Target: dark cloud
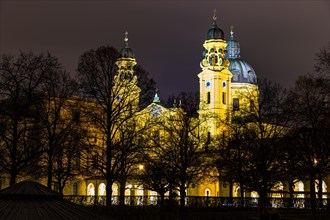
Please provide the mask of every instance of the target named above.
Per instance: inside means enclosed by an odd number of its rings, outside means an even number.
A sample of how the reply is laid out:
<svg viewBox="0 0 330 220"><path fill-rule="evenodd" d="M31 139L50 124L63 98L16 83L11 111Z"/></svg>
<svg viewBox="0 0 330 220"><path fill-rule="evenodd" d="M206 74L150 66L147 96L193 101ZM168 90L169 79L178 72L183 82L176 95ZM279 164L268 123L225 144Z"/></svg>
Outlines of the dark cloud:
<svg viewBox="0 0 330 220"><path fill-rule="evenodd" d="M212 23L212 11L216 7L218 16L218 24L224 31L227 38L230 25L234 25L235 37L240 41L242 58L252 65L257 74L269 77L287 87L292 86L297 76L313 70L314 60L314 54L329 43L329 17L330 5L328 1L132 1L126 2L116 1L0 1L0 53L16 53L21 50L49 51L59 58L70 72L75 72L79 55L88 50L103 45L110 45L120 49L124 45L123 41L125 29L129 30L129 43L136 55L137 60L156 80L162 96L185 91L198 90L198 79L197 75L200 71L199 63L202 58L203 43L207 31Z"/></svg>

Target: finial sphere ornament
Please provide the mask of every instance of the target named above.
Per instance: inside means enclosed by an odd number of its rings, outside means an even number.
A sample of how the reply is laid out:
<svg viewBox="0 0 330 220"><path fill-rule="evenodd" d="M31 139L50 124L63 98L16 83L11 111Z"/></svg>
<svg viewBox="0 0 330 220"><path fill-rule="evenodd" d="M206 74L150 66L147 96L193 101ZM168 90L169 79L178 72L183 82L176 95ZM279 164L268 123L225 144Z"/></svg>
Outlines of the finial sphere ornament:
<svg viewBox="0 0 330 220"><path fill-rule="evenodd" d="M233 35L235 33L233 31L234 27L232 24L230 27L230 34Z"/></svg>
<svg viewBox="0 0 330 220"><path fill-rule="evenodd" d="M124 41L127 42L128 42L128 31L126 29L125 34L125 36Z"/></svg>
<svg viewBox="0 0 330 220"><path fill-rule="evenodd" d="M213 20L216 21L217 17L216 13L216 9L214 9L213 12Z"/></svg>

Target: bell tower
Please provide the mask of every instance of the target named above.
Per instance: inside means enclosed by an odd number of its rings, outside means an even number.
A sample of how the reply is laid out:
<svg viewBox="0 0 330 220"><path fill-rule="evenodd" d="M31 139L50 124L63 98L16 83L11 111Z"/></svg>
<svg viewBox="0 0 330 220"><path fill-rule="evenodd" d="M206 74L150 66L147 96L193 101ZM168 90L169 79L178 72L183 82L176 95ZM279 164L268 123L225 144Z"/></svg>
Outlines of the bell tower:
<svg viewBox="0 0 330 220"><path fill-rule="evenodd" d="M217 26L216 21L217 21L216 10L214 10L213 23L210 29L208 30L206 39L203 44L204 50L203 55L204 57L200 64L202 71L198 74L200 87L200 114L210 114L214 117L220 120L225 120L227 111L230 107L231 103L230 91L232 74L228 69L230 62L226 58L226 50L227 44L224 38L224 32ZM209 125L211 134L216 134L218 129L215 124L216 119L209 123Z"/></svg>
<svg viewBox="0 0 330 220"><path fill-rule="evenodd" d="M138 86L138 82L137 77L134 73L134 67L137 63L132 49L128 46L128 33L126 30L124 39L125 47L121 50L121 54L120 58L115 62L118 68L118 72L114 79L115 84L113 93L115 97L117 103L119 103L123 106L129 106L130 110L134 110L134 111L138 110L139 101L139 97L141 89Z"/></svg>

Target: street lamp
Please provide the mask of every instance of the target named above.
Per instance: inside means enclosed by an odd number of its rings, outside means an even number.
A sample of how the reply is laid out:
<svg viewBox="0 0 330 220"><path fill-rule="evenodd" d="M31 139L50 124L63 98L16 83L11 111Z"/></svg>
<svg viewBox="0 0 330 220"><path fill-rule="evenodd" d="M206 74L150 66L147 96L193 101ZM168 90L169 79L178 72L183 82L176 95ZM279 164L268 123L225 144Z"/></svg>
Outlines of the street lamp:
<svg viewBox="0 0 330 220"><path fill-rule="evenodd" d="M144 165L143 164L139 164L138 167L139 170L143 170L144 169Z"/></svg>

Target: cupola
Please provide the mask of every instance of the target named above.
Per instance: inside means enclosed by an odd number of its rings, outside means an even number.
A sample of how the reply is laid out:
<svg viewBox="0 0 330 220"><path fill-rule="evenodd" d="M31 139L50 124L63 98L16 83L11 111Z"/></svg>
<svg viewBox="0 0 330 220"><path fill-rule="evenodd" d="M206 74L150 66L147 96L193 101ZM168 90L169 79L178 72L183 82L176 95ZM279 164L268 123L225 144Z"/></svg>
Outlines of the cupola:
<svg viewBox="0 0 330 220"><path fill-rule="evenodd" d="M128 42L128 33L126 30L125 34L124 43L125 41L125 46L121 51L121 58L134 58L134 54L132 49L129 47Z"/></svg>
<svg viewBox="0 0 330 220"><path fill-rule="evenodd" d="M220 39L224 40L224 32L217 26L216 21L217 17L216 14L216 10L214 10L213 21L213 23L211 27L208 31L207 33L207 37L206 40L216 39Z"/></svg>

